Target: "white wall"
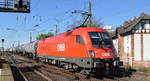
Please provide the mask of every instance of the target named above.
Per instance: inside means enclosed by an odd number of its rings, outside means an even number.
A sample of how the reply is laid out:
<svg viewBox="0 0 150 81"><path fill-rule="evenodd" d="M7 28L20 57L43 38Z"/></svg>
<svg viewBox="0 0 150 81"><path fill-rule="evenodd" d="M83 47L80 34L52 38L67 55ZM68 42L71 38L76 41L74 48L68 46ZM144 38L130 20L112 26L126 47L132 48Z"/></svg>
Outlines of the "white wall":
<svg viewBox="0 0 150 81"><path fill-rule="evenodd" d="M143 34L143 46L144 50L143 48L144 53L143 58L145 61L148 60L150 60L150 34Z"/></svg>
<svg viewBox="0 0 150 81"><path fill-rule="evenodd" d="M134 34L134 60L137 61L141 61L141 34Z"/></svg>
<svg viewBox="0 0 150 81"><path fill-rule="evenodd" d="M124 37L124 44L123 42L124 46L124 53L129 54L131 53L131 35L128 35Z"/></svg>

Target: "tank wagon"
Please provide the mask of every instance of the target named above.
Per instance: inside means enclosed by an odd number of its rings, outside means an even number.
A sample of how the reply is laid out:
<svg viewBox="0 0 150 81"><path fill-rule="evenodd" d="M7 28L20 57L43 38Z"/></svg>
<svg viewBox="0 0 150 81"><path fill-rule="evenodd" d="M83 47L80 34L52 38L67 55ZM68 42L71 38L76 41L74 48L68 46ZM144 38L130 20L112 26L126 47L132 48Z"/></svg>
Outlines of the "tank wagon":
<svg viewBox="0 0 150 81"><path fill-rule="evenodd" d="M23 56L24 55L35 58L36 56L37 42L39 41L35 41L25 44L21 47L21 51L23 52Z"/></svg>
<svg viewBox="0 0 150 81"><path fill-rule="evenodd" d="M37 45L38 41L34 41L26 44L21 44L23 45L17 46L15 49L18 51L16 52L22 55L22 56L26 56L35 58L37 54L36 53Z"/></svg>
<svg viewBox="0 0 150 81"><path fill-rule="evenodd" d="M54 64L60 65L67 69L72 69L76 71L80 72L84 74L89 74L92 72L103 71L107 70L111 70L118 66L122 65L122 61L121 63L116 55L115 50L111 38L107 32L107 31L101 28L92 27L88 27L82 28L84 27L81 28L77 28L73 30L51 37L41 40L26 44L23 46L22 50L24 50L26 54L33 56L37 58L41 61L48 62Z"/></svg>

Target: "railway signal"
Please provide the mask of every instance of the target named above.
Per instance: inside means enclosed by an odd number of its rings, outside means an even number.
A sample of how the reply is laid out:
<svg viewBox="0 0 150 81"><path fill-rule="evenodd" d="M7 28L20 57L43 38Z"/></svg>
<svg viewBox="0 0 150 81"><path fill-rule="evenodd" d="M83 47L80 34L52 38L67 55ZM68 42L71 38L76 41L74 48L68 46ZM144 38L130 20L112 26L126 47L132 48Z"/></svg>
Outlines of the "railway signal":
<svg viewBox="0 0 150 81"><path fill-rule="evenodd" d="M0 2L0 12L10 12L23 13L30 13L30 0L4 0Z"/></svg>
<svg viewBox="0 0 150 81"><path fill-rule="evenodd" d="M2 43L2 54L4 51L4 43L5 39L1 39Z"/></svg>

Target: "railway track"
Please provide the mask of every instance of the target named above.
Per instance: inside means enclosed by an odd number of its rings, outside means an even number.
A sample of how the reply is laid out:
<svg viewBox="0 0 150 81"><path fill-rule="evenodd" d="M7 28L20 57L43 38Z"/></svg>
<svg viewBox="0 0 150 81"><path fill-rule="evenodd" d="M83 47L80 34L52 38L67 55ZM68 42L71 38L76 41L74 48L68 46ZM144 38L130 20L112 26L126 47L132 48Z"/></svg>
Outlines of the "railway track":
<svg viewBox="0 0 150 81"><path fill-rule="evenodd" d="M18 76L22 75L20 76L24 78L20 78L16 80L19 81L52 81L50 78L45 75L41 73L37 70L32 67L32 62L28 62L28 61L15 58L13 55L12 55L8 57L8 60L11 62L14 69L12 70L16 70L13 72L17 73L15 72L18 71L20 75Z"/></svg>
<svg viewBox="0 0 150 81"><path fill-rule="evenodd" d="M15 62L15 63L19 69L20 69L22 73L26 78L27 80L25 81L148 81L144 78L150 75L146 75L145 73L141 73L137 72L132 73L129 71L127 71L126 73L123 71L119 71L118 73L120 74L114 75L107 75L93 76L87 79L87 77L86 76L79 73L69 72L71 71L66 70L63 68L57 67L53 65L48 64L44 64L40 62L37 62L34 60L20 56L16 55L12 56L14 57L11 56ZM129 76L126 76L127 75Z"/></svg>
<svg viewBox="0 0 150 81"><path fill-rule="evenodd" d="M34 69L34 72L44 75L47 75L43 77L51 78L53 80L47 80L50 81L79 81L79 78L81 81L81 75L80 78L76 75L75 74L68 71L69 70L65 70L62 68L58 68L54 66L46 65L47 64L38 63L33 60L26 58L23 57L23 58L19 56L19 59L17 59L19 63L22 62L24 63L22 64L18 64L18 65L22 71L24 71L27 73L24 73L27 78L31 79L29 78L31 74L28 74L27 71L29 71L33 73L35 75L33 72ZM42 81L44 80L40 80L38 81Z"/></svg>
<svg viewBox="0 0 150 81"><path fill-rule="evenodd" d="M27 78L29 81L32 80L30 81L34 81L34 75L36 74L34 72L44 75L46 75L43 77L50 78L52 79L50 80L46 79L49 81L61 81L59 80L64 81L91 81L91 79L87 79L86 76L78 73L74 73L69 71L62 68L61 68L51 65L41 63L37 63L37 62L31 59L26 58L19 56L15 55L15 60L18 66ZM100 81L102 80L92 78L93 80L94 81ZM35 80L38 81L45 81L43 80ZM33 74L34 74L33 76L32 74ZM31 78L31 74L32 76Z"/></svg>

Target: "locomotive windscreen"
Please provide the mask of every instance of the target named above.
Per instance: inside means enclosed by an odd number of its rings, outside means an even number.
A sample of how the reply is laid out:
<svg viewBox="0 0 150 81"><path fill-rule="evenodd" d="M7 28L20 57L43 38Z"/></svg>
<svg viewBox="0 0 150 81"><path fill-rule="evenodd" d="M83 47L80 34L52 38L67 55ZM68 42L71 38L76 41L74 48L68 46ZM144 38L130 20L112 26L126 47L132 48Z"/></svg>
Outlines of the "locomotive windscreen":
<svg viewBox="0 0 150 81"><path fill-rule="evenodd" d="M111 38L107 32L89 32L90 37L92 44L93 47L101 47L99 48L104 47L112 47L112 43Z"/></svg>

